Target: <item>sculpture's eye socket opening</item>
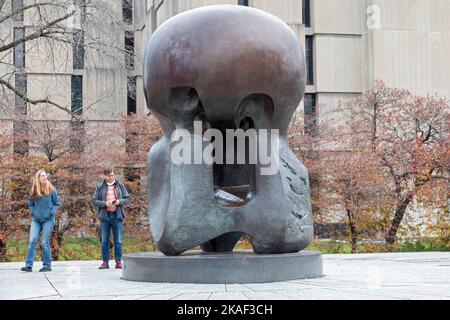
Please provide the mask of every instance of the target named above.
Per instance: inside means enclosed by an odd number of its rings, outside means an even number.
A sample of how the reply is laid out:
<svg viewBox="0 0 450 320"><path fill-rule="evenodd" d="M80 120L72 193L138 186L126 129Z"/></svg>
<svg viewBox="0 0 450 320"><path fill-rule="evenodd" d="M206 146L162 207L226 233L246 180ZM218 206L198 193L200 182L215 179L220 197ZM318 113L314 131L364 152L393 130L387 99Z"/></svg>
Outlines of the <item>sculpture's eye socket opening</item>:
<svg viewBox="0 0 450 320"><path fill-rule="evenodd" d="M234 152L235 158L234 164L215 164L213 168L214 176L214 190L217 203L223 207L239 207L243 206L249 202L254 198L256 190L256 164L251 162L251 143L255 143L256 140L252 140L250 136L245 136L245 141L234 137ZM245 135L249 134L249 130L254 130L255 126L254 121L249 117L245 117L240 122L240 127L237 129L242 129ZM243 152L245 156L245 160L244 164L239 164L238 157ZM244 141L244 146L240 145ZM235 126L230 123L230 126Z"/></svg>
<svg viewBox="0 0 450 320"><path fill-rule="evenodd" d="M273 101L270 97L264 94L252 94L243 100L235 111L234 119L220 124L220 129L228 141L229 137L225 133L226 129L240 129L235 132L233 147L234 147L234 160L233 164L214 164L214 189L217 202L221 207L240 207L250 202L256 196L256 173L257 167L260 129L271 129L274 111ZM230 147L225 142L223 154L229 155L233 150L226 150Z"/></svg>
<svg viewBox="0 0 450 320"><path fill-rule="evenodd" d="M246 131L250 129L254 129L255 127L253 120L249 117L245 117L245 118L241 120L240 125L240 129Z"/></svg>
<svg viewBox="0 0 450 320"><path fill-rule="evenodd" d="M239 207L243 206L249 202L254 198L256 190L256 165L252 164L215 164L213 168L214 176L214 191L217 203L223 207Z"/></svg>
<svg viewBox="0 0 450 320"><path fill-rule="evenodd" d="M172 105L170 118L181 127L189 130L193 128L194 121L206 121L205 111L199 96L195 88L185 86L181 87L172 88L169 93L170 105Z"/></svg>

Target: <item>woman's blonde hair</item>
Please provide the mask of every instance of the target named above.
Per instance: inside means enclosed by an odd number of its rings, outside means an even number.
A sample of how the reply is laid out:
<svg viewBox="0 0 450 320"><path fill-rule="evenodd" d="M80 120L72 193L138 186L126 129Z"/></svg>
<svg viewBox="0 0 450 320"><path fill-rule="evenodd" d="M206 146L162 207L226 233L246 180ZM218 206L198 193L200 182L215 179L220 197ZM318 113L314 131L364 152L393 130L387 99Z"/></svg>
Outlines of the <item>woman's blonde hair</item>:
<svg viewBox="0 0 450 320"><path fill-rule="evenodd" d="M38 200L42 195L43 194L47 196L49 195L54 188L52 184L47 180L47 182L45 185L41 185L40 180L40 174L46 171L42 169L36 172L33 182L32 189L31 194L32 192L32 197L34 200Z"/></svg>

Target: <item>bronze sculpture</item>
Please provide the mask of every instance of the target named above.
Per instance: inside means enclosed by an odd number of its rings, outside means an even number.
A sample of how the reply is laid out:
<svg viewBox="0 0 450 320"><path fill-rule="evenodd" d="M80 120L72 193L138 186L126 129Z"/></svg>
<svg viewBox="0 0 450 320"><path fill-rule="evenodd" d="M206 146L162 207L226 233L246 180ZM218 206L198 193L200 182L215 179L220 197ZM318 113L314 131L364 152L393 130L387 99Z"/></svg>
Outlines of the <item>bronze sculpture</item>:
<svg viewBox="0 0 450 320"><path fill-rule="evenodd" d="M290 119L303 98L305 87L305 63L303 51L295 35L283 21L263 11L241 6L221 5L203 7L180 14L163 23L151 37L146 50L144 62L144 88L148 107L159 121L164 131L164 137L150 150L148 164L148 190L150 222L153 237L161 251L167 255L178 255L198 245L206 252L230 252L243 234L250 235L255 253L262 254L290 253L302 250L310 244L313 234L308 171L290 150L287 140L287 131ZM179 142L170 139L176 129L184 129L194 135L194 123L197 120L221 132L231 129L279 130L279 171L272 175L261 175L261 164L174 164L171 158L171 151Z"/></svg>

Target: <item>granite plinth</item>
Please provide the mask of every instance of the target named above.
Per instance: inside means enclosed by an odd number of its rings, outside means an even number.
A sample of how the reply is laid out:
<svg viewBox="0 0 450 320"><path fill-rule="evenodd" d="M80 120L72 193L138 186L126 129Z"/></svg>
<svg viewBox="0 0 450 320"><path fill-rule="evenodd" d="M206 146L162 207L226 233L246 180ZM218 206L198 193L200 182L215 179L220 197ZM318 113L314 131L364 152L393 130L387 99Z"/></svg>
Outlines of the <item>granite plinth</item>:
<svg viewBox="0 0 450 320"><path fill-rule="evenodd" d="M179 256L166 256L161 253L144 253L128 254L123 257L124 265L122 276L124 280L143 282L166 283L237 284L250 283L264 283L317 278L323 276L322 257L321 252L305 251L287 254L265 254L261 255L248 251L239 251L228 253L204 253L191 251Z"/></svg>

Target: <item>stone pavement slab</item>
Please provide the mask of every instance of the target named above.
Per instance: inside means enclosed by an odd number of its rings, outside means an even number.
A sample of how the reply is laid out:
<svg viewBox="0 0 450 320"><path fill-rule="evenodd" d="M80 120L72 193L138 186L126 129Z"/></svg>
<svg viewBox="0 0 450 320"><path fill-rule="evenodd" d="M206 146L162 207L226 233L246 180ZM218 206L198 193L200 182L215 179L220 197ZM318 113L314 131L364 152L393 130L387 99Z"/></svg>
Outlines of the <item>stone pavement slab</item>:
<svg viewBox="0 0 450 320"><path fill-rule="evenodd" d="M0 299L67 300L203 300L290 300L333 299L344 300L355 299L372 300L387 299L391 300L402 299L441 299L450 300L450 253L431 252L427 253L399 253L343 255L323 255L324 277L316 279L300 280L272 283L248 284L185 284L129 282L121 279L122 271L114 269L99 270L100 261L66 261L53 263L53 272L39 274L40 262L36 263L33 273L20 272L23 263L0 263Z"/></svg>

